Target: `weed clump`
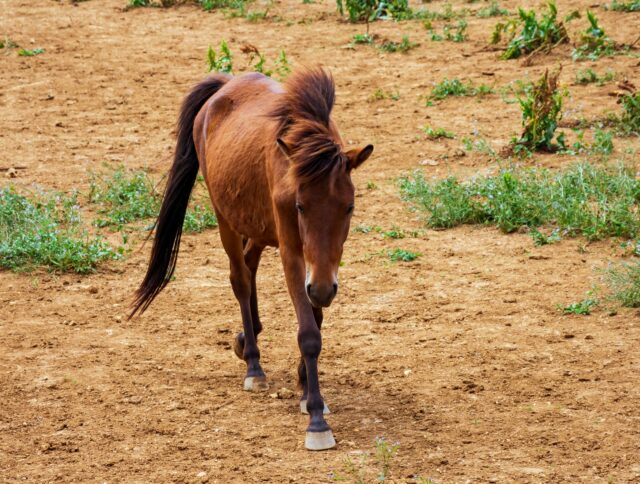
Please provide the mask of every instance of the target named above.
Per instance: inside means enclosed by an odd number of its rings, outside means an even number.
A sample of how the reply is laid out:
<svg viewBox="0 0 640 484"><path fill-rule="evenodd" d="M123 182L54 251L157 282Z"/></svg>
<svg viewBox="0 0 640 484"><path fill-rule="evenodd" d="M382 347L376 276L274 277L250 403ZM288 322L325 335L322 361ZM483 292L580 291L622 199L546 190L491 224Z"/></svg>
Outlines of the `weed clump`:
<svg viewBox="0 0 640 484"><path fill-rule="evenodd" d="M561 117L562 103L566 93L558 87L558 82L560 70L550 73L546 70L542 77L536 83L525 86L524 94L517 98L521 108L523 131L520 138L512 140L511 147L517 153L532 151L556 151L559 147L564 148L564 138L562 134L556 138L557 143L552 142Z"/></svg>
<svg viewBox="0 0 640 484"><path fill-rule="evenodd" d="M589 26L585 31L581 33L579 41L572 54L573 60L579 60L583 59L596 60L604 55L614 55L616 48L615 43L607 36L602 28L599 24L596 16L591 11L587 10L587 17L589 22Z"/></svg>
<svg viewBox="0 0 640 484"><path fill-rule="evenodd" d="M568 42L568 35L563 22L557 19L557 7L554 1L548 1L548 12L544 12L539 21L534 10L527 11L521 8L518 9L518 18L504 22L497 23L494 29L491 40L493 44L499 43L504 35L509 40L504 52L500 55L502 59L514 59L526 54L531 54L541 51L547 52L557 45ZM565 18L565 22L575 17L575 13Z"/></svg>
<svg viewBox="0 0 640 484"><path fill-rule="evenodd" d="M480 96L493 93L493 89L489 86L482 84L478 86L473 85L472 82L464 83L460 80L455 78L450 80L446 78L434 86L428 99L431 100L441 100L451 96Z"/></svg>
<svg viewBox="0 0 640 484"><path fill-rule="evenodd" d="M41 266L53 271L71 271L79 273L93 272L101 262L120 258L122 250L113 248L102 238L90 235L83 227L80 217L77 195L41 194L34 197L27 197L16 192L13 187L0 188L0 267L16 271L29 271Z"/></svg>
<svg viewBox="0 0 640 484"><path fill-rule="evenodd" d="M640 219L638 215L640 196L640 181L636 176L635 167L622 165L600 166L584 163L555 174L543 169L508 169L495 176L480 177L464 182L452 177L432 182L426 181L421 171L400 180L400 188L403 198L411 203L414 208L424 213L426 225L435 228L449 228L464 224L488 224L496 226L506 233L514 232L522 227L537 228L544 225L557 228L562 236L583 236L590 240L598 240L608 237L619 237L632 240L640 236Z"/></svg>

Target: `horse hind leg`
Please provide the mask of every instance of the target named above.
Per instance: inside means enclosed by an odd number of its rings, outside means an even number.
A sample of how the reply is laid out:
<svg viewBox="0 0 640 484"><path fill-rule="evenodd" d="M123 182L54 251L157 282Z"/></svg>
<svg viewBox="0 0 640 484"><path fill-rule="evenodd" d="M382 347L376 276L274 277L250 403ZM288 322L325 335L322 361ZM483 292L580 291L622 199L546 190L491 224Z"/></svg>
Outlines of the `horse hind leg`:
<svg viewBox="0 0 640 484"><path fill-rule="evenodd" d="M244 262L251 272L251 291L250 304L253 330L256 340L263 328L259 315L258 307L256 283L256 275L260 260L264 247L256 244L253 240L250 239L244 243ZM235 353L240 359L244 359L243 356L245 341L245 336L244 332L240 332L235 336L233 347Z"/></svg>
<svg viewBox="0 0 640 484"><path fill-rule="evenodd" d="M243 340L242 357L247 365L247 371L244 382L244 389L250 391L262 391L268 389L266 377L260 365L260 354L257 344L251 308L251 298L252 274L250 268L246 265L242 237L231 228L222 217L218 214L219 231L223 246L229 258L230 264L230 280L234 294L239 303L242 319L244 334Z"/></svg>

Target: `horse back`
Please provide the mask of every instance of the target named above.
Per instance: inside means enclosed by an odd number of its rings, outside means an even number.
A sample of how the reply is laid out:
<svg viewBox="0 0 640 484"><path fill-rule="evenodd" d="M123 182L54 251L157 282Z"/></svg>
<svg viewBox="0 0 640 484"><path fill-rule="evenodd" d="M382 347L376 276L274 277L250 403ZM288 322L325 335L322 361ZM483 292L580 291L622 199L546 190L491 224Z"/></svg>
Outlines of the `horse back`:
<svg viewBox="0 0 640 484"><path fill-rule="evenodd" d="M201 170L205 179L215 211L238 233L265 245L278 246L274 218L268 159L276 148L276 124L269 114L277 98L283 91L278 83L263 75L253 73L232 78L205 104L197 116L194 125L194 138Z"/></svg>

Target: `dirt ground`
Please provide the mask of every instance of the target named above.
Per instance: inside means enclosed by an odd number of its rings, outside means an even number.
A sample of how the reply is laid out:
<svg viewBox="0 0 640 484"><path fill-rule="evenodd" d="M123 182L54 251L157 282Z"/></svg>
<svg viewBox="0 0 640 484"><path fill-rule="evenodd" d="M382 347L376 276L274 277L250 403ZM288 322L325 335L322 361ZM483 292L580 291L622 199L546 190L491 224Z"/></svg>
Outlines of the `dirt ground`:
<svg viewBox="0 0 640 484"><path fill-rule="evenodd" d="M422 45L406 54L387 54L369 46L343 47L365 27L337 21L332 1L304 5L296 0L277 1L269 12L273 19L256 24L191 7L122 11L126 0L92 0L76 4L49 0L0 0L0 32L27 48L45 47L45 54L30 58L0 51L0 167L21 166L18 178L1 183L64 190L88 188L88 173L106 162L134 168L148 167L157 177L168 169L173 147L173 127L182 95L205 74L205 49L227 38L239 71L246 64L239 47L249 41L273 60L284 47L293 66L323 63L336 77L338 99L334 113L349 144L373 143L377 151L354 176L358 194L354 223L418 231L418 236L393 241L375 233L353 233L346 244L340 294L325 316L321 382L338 445L335 450L312 454L302 446L307 419L299 414L297 399L274 399L268 394L282 388L295 389L296 325L276 250L267 250L257 279L265 332L259 342L272 391L261 395L242 392L243 366L229 346L240 327L239 312L228 283L228 263L215 230L184 238L176 278L141 319L125 320L132 292L143 276L150 246L138 248L124 261L112 263L90 276L0 272L0 475L3 481L222 482L329 482L333 473L344 474L344 461L372 451L376 436L401 444L390 468L393 482L412 482L419 476L439 482L640 482L640 320L637 310L620 310L614 317L599 309L589 317L560 315L556 306L580 300L599 279L598 270L621 256L616 240L590 244L579 238L537 248L526 234L504 235L489 227L464 227L446 231L427 230L399 198L396 179L419 167L429 176L466 175L495 169L495 164L476 152L460 156L460 138L478 131L499 148L520 130L520 110L496 94L483 98L452 98L430 108L419 98L445 77L459 77L500 87L516 79L534 78L545 69L565 64L561 80L572 92L565 117L571 120L617 110L613 85L574 86L575 71L592 66L599 74L610 68L634 81L640 80L639 58L623 56L576 64L569 60L570 46L562 46L525 67L518 61L498 61L486 41L496 20L470 17L468 43L430 42L420 21L372 23L372 33L398 41L404 33ZM637 35L640 14L597 11L601 22L618 42L632 42ZM391 263L379 253L394 246L421 252L422 256L412 263ZM458 133L457 140L430 141L419 135L425 123ZM546 155L526 163L557 167L574 162L572 157ZM369 101L376 88L399 93L399 100ZM559 1L561 14L594 3ZM438 0L425 6L438 10L445 4ZM619 152L631 141L615 140ZM485 6L456 2L454 8ZM511 0L501 5L513 10L518 4Z"/></svg>

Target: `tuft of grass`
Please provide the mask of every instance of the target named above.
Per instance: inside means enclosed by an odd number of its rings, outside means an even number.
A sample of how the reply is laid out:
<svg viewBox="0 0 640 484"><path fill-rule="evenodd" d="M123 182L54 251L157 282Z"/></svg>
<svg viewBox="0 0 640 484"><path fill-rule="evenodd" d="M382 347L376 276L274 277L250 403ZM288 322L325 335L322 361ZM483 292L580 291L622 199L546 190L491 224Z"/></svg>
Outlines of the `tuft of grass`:
<svg viewBox="0 0 640 484"><path fill-rule="evenodd" d="M463 137L462 142L463 146L466 151L476 151L490 156L494 158L498 155L489 142L483 137L481 135L477 135L475 140L469 137Z"/></svg>
<svg viewBox="0 0 640 484"><path fill-rule="evenodd" d="M599 301L596 299L584 299L584 300L566 305L567 306L559 305L558 307L565 315L569 314L582 315L590 315L592 309L599 305Z"/></svg>
<svg viewBox="0 0 640 484"><path fill-rule="evenodd" d="M95 204L98 216L93 223L99 227L109 227L120 230L134 222L156 218L159 212L161 203L161 195L156 189L156 183L151 179L146 171L127 171L122 166L110 173L104 174L94 174L90 182L89 202ZM185 218L183 229L187 232L200 232L207 228L217 227L217 220L214 213L210 207L192 196ZM204 181L199 176L198 185Z"/></svg>
<svg viewBox="0 0 640 484"><path fill-rule="evenodd" d="M394 262L410 262L416 259L422 255L422 254L418 252L414 252L398 248L391 250L387 250L386 254L389 259Z"/></svg>
<svg viewBox="0 0 640 484"><path fill-rule="evenodd" d="M511 233L523 227L536 228L544 225L557 228L563 236L583 236L589 240L598 240L610 237L634 239L640 235L640 220L638 216L640 196L640 180L636 176L636 167L619 164L604 166L582 163L555 174L543 169L507 169L495 176L479 177L463 182L453 177L428 183L421 171L400 180L400 188L403 198L424 215L425 223L432 228L449 228L464 224L488 224L496 226L505 233Z"/></svg>
<svg viewBox="0 0 640 484"><path fill-rule="evenodd" d="M586 68L578 71L576 75L576 83L581 85L585 85L595 83L600 86L604 85L605 83L614 81L616 77L615 71L608 69L603 75L599 75L594 71L590 68Z"/></svg>
<svg viewBox="0 0 640 484"><path fill-rule="evenodd" d="M381 88L377 88L371 96L369 96L368 101L373 102L386 99L390 99L394 101L398 101L400 99L400 95L398 91L394 92L390 91L386 91Z"/></svg>
<svg viewBox="0 0 640 484"><path fill-rule="evenodd" d="M511 15L509 11L500 7L498 1L494 0L489 4L491 5L479 10L476 14L478 18L487 18L501 16L506 16Z"/></svg>
<svg viewBox="0 0 640 484"><path fill-rule="evenodd" d="M114 249L100 237L90 235L82 226L76 194L66 195L42 193L34 197L27 197L18 193L11 187L0 188L0 267L16 271L30 271L38 267L44 267L53 271L71 271L79 273L93 272L101 262L121 258L122 249Z"/></svg>
<svg viewBox="0 0 640 484"><path fill-rule="evenodd" d="M422 130L426 135L430 139L435 140L443 138L450 139L454 139L455 135L453 132L447 131L443 128L433 128L427 125L422 128Z"/></svg>
<svg viewBox="0 0 640 484"><path fill-rule="evenodd" d="M39 55L45 53L45 48L26 49L22 48L18 50L18 55L21 56L30 57Z"/></svg>
<svg viewBox="0 0 640 484"><path fill-rule="evenodd" d="M442 34L439 34L435 32L430 22L425 22L423 24L430 34L430 40L435 41L442 41L444 40L454 42L463 42L469 39L467 33L466 35L467 23L465 20L459 20L455 26L450 25L448 24L443 27Z"/></svg>
<svg viewBox="0 0 640 484"><path fill-rule="evenodd" d="M226 41L222 39L220 46L220 50L217 54L210 44L207 51L208 73L213 71L232 74L233 72L233 66L232 55Z"/></svg>
<svg viewBox="0 0 640 484"><path fill-rule="evenodd" d="M359 454L357 461L354 461L352 456L345 458L340 472L334 472L330 475L334 481L349 481L357 483L382 482L387 481L391 476L391 469L393 461L400 446L398 442L393 443L381 437L376 437L374 443L373 460L370 452L363 452Z"/></svg>
<svg viewBox="0 0 640 484"><path fill-rule="evenodd" d="M550 0L547 5L547 11L542 13L539 21L534 10L527 11L521 8L518 9L518 18L503 22L499 22L495 25L491 40L494 45L501 42L503 36L507 38L508 42L504 52L500 55L502 59L514 59L526 54L542 51L549 51L558 44L565 43L569 40L567 32L563 22L557 19L557 7L554 0ZM575 13L565 18L565 22L575 18Z"/></svg>
<svg viewBox="0 0 640 484"><path fill-rule="evenodd" d="M383 51L392 53L395 52L400 52L405 53L414 48L419 46L419 44L414 42L410 41L409 37L405 35L400 42L397 42L389 40L385 40L379 45L379 49L383 50Z"/></svg>
<svg viewBox="0 0 640 484"><path fill-rule="evenodd" d="M608 299L617 302L624 307L635 308L640 308L640 263L636 261L629 263L611 264L604 272L604 280L609 290Z"/></svg>
<svg viewBox="0 0 640 484"><path fill-rule="evenodd" d="M523 130L521 136L512 140L512 146L516 153L532 151L555 151L559 148L565 148L564 139L562 134L556 137L556 144L553 140L562 112L563 99L566 95L566 91L558 88L559 69L550 74L546 69L541 78L534 84L530 84L525 87L524 94L518 98L522 113L522 120Z"/></svg>
<svg viewBox="0 0 640 484"><path fill-rule="evenodd" d="M481 83L479 86L475 86L470 82L465 84L460 80L456 78L450 80L446 78L434 86L428 99L431 100L441 100L451 96L480 96L490 94L494 92L492 87Z"/></svg>
<svg viewBox="0 0 640 484"><path fill-rule="evenodd" d="M427 30L431 30L431 21L438 20L450 21L456 19L460 19L465 18L469 11L465 9L455 11L450 3L446 3L442 11L432 11L425 9L423 9L413 12L413 18L423 20Z"/></svg>

